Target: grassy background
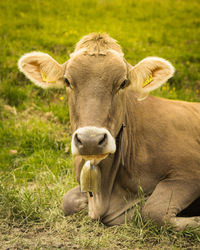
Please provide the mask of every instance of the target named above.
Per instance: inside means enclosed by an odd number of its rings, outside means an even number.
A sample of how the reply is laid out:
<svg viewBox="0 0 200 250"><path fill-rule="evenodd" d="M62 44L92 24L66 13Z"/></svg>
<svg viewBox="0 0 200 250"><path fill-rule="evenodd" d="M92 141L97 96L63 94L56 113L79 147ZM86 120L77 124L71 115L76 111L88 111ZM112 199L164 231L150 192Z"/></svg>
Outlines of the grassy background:
<svg viewBox="0 0 200 250"><path fill-rule="evenodd" d="M181 99L189 101L200 101L200 55L199 51L200 23L200 5L198 0L164 0L144 0L138 1L126 0L40 0L31 1L21 0L1 0L0 5L0 149L0 249L12 248L51 249L55 248L72 249L88 248L95 249L117 249L151 248L158 249L198 249L200 242L200 229L188 229L181 233L174 232L172 228L164 227L160 229L150 223L143 223L139 214L140 207L136 207L132 223L116 227L108 228L97 222L92 221L87 215L87 210L66 219L62 213L60 204L64 193L75 185L73 169L73 160L70 155L70 128L66 94L64 90L41 90L29 82L17 69L17 61L22 54L35 50L48 53L61 63L65 62L74 48L75 43L84 35L95 31L106 32L118 40L124 51L126 59L133 65L145 57L150 56L160 56L172 62L176 69L176 75L166 84L152 94L173 99Z"/></svg>

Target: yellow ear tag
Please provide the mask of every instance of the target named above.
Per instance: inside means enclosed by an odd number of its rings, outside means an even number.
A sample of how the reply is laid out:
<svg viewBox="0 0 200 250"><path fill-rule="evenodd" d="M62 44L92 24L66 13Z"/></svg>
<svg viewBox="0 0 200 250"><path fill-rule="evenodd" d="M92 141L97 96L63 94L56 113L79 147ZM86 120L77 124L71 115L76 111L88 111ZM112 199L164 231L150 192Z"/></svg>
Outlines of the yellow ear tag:
<svg viewBox="0 0 200 250"><path fill-rule="evenodd" d="M46 73L42 72L41 71L42 79L45 83L47 81L47 77Z"/></svg>
<svg viewBox="0 0 200 250"><path fill-rule="evenodd" d="M142 86L143 87L144 87L149 84L149 83L153 81L153 78L151 73L149 76L144 82Z"/></svg>
<svg viewBox="0 0 200 250"><path fill-rule="evenodd" d="M42 78L43 81L49 83L57 83L54 81L47 81L47 74L43 72L41 72Z"/></svg>

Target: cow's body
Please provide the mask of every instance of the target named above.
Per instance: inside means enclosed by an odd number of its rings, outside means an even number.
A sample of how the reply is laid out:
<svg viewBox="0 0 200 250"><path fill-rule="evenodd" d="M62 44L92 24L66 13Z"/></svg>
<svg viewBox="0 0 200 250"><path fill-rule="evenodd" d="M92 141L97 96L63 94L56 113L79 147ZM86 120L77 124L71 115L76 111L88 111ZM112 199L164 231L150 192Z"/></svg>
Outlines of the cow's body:
<svg viewBox="0 0 200 250"><path fill-rule="evenodd" d="M73 130L72 147L72 152L75 156L75 171L77 180L80 184L80 173L87 157L98 157L98 165L101 172L101 187L99 192L93 193L92 197L88 194L80 192L80 185L70 191L64 196L63 206L66 216L88 206L89 214L93 219L101 219L104 224L112 225L124 223L126 215L131 217L134 204L138 202L138 188L141 187L147 200L143 209L143 218L149 217L161 226L166 221L171 223L181 230L187 226L200 226L200 104L168 100L150 96L144 99L147 93L159 86L173 74L173 67L163 59L155 58L147 58L133 68L124 60L120 48L113 40L106 36L93 35L84 38L79 42L75 51L70 60L63 66L56 64L52 72L50 63L44 63L50 59L44 53L41 60L38 53L32 60L31 53L21 58L19 65L20 69L32 80L34 76L30 75L36 65L49 74L59 77L49 77L59 84L64 74L69 90L69 96L70 118ZM148 74L152 74L154 80L145 87L141 85ZM45 87L45 82L37 72L35 84ZM128 79L130 86L123 88L127 83L124 79ZM143 97L144 101L138 101L138 95ZM190 217L178 217L181 213ZM190 210L184 210L190 206ZM36 72L40 71L36 67Z"/></svg>
<svg viewBox="0 0 200 250"><path fill-rule="evenodd" d="M187 207L194 201L200 197L200 104L169 100L150 96L141 102L138 102L133 92L131 91L126 94L126 109L124 121L126 126L119 141L115 155L111 155L100 163L103 183L101 193L92 197L88 196L89 215L95 219L101 218L104 223L111 225L124 223L127 210L130 217L132 213L129 209L135 205L138 201L138 187L141 187L146 196L150 196L158 185L167 185L161 193L152 200L148 199L149 206L144 206L144 211L150 209L149 214L158 224L162 224L162 220L170 206L169 201L177 202L177 206L167 213L177 214ZM75 169L77 181L80 182L80 172L84 163L78 156L75 162ZM200 202L198 201L195 210L200 216ZM169 192L168 200L165 202L161 201L167 194ZM185 198L183 204L179 204L179 198ZM171 192L177 186L178 194ZM75 189L77 193L81 192L79 187ZM121 143L125 154L122 156ZM85 205L87 206L87 199L84 198ZM124 167L122 164L122 158L124 158Z"/></svg>

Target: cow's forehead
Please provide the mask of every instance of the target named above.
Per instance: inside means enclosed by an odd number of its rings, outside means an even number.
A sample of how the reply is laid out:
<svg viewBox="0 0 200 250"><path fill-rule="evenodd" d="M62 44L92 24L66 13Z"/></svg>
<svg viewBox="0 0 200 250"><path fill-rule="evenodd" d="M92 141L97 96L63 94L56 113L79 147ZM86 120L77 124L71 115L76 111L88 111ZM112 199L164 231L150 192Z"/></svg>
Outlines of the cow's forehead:
<svg viewBox="0 0 200 250"><path fill-rule="evenodd" d="M109 78L122 78L126 76L127 74L127 69L125 61L122 55L116 51L112 50L108 51L106 55L89 55L86 51L82 50L74 53L69 60L66 69L65 76L70 75L70 77L78 79L79 78L91 77L104 76L104 77L109 76Z"/></svg>

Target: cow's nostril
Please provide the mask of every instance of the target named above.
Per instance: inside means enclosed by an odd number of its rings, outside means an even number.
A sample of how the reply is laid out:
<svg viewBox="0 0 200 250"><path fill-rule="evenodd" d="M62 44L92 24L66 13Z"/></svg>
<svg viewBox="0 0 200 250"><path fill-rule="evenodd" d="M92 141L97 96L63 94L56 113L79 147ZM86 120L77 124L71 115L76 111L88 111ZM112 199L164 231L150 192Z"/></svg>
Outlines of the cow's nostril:
<svg viewBox="0 0 200 250"><path fill-rule="evenodd" d="M81 140L78 136L78 134L75 134L75 141L78 146L82 146L83 145Z"/></svg>
<svg viewBox="0 0 200 250"><path fill-rule="evenodd" d="M102 139L100 140L98 144L99 146L103 146L105 143L107 139L107 134L104 134Z"/></svg>

